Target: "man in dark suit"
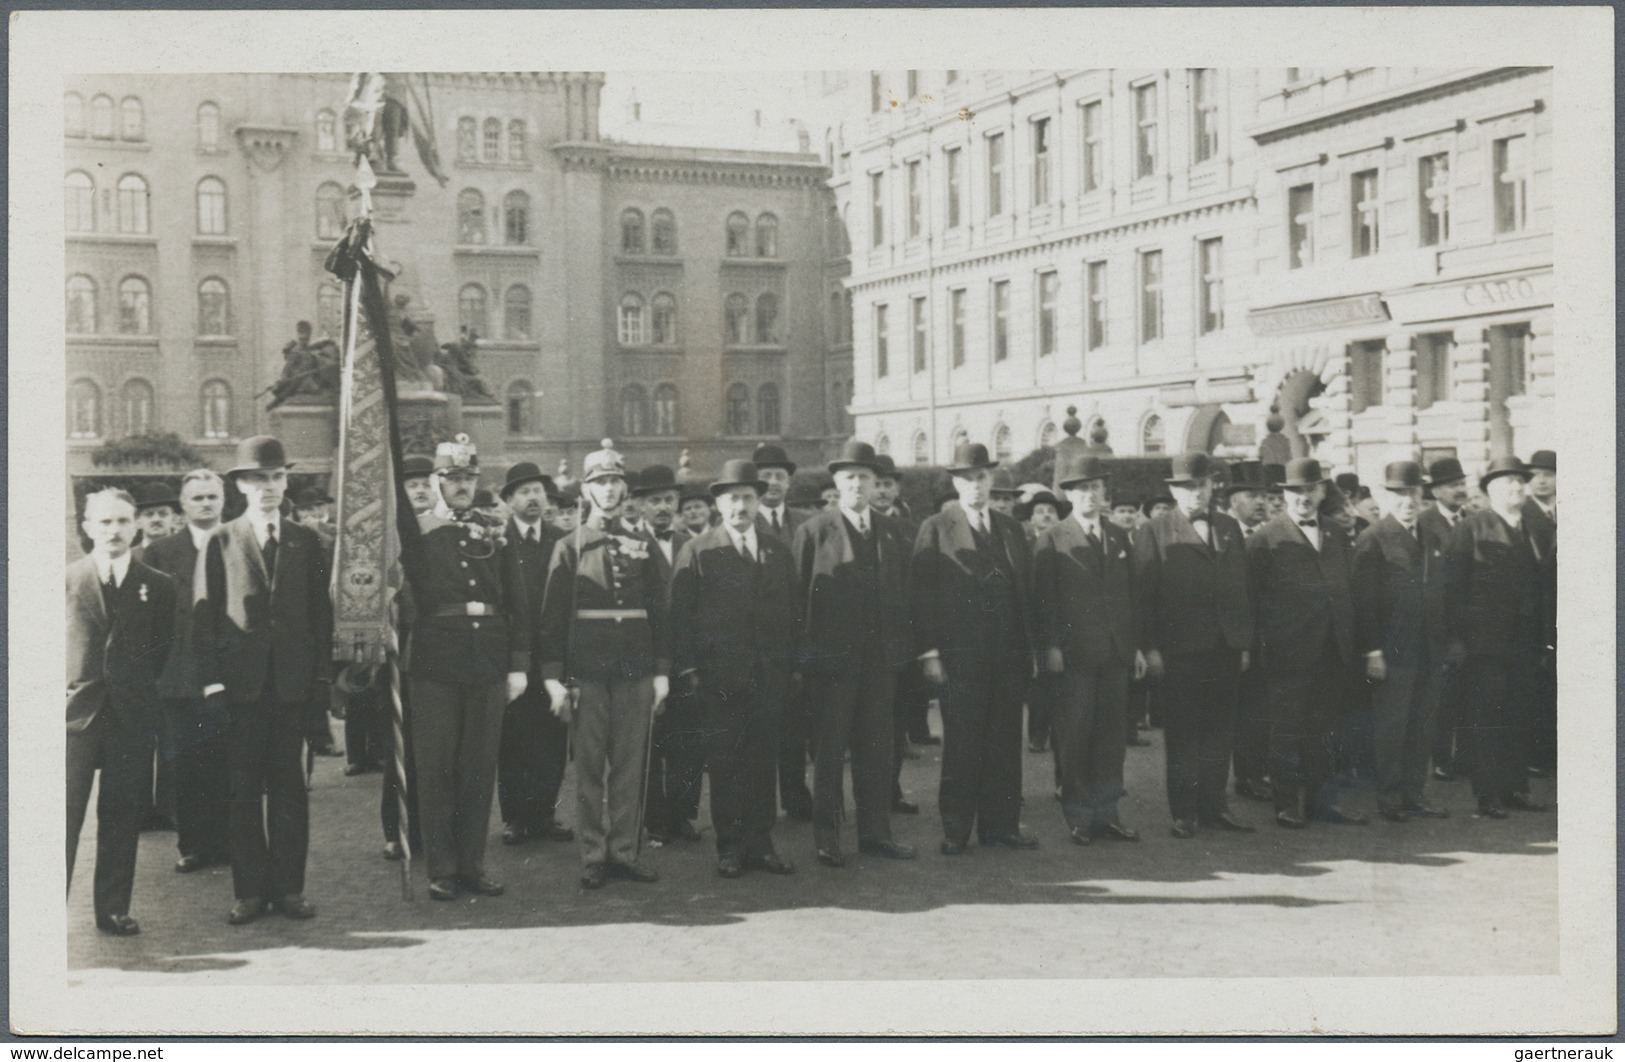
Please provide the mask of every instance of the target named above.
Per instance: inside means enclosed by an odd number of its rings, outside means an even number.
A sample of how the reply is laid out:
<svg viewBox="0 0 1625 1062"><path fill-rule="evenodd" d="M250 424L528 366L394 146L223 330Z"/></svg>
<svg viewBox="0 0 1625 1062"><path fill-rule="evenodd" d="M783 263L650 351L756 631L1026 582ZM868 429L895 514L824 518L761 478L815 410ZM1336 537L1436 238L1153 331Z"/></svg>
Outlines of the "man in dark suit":
<svg viewBox="0 0 1625 1062"><path fill-rule="evenodd" d="M1533 453L1527 465L1530 475L1526 499L1522 508L1529 535L1542 560L1543 585L1547 595L1545 611L1549 626L1548 639L1553 651L1541 659L1537 674L1537 692L1530 748L1530 773L1543 775L1556 767L1557 736L1556 689L1556 593L1557 587L1556 552L1556 451L1540 450Z"/></svg>
<svg viewBox="0 0 1625 1062"><path fill-rule="evenodd" d="M1446 605L1450 658L1461 665L1475 795L1481 817L1507 818L1507 807L1533 811L1544 810L1527 792L1528 747L1542 658L1551 652L1541 541L1529 529L1523 511L1528 471L1517 457L1495 458L1479 480L1490 508L1464 517L1453 533L1447 555Z"/></svg>
<svg viewBox="0 0 1625 1062"><path fill-rule="evenodd" d="M1144 675L1134 595L1134 570L1129 534L1106 518L1109 474L1098 456L1068 452L1058 457L1054 483L1071 505L1071 515L1040 534L1033 559L1035 627L1046 673L1060 677L1059 694L1053 707L1063 813L1074 843L1087 846L1097 836L1126 841L1138 841L1139 834L1121 823L1117 803L1125 791L1123 781L1127 719L1125 704L1130 675Z"/></svg>
<svg viewBox="0 0 1625 1062"><path fill-rule="evenodd" d="M511 511L504 534L521 577L531 639L526 692L508 703L503 711L498 767L498 793L505 845L516 845L537 837L561 842L573 840L575 832L557 822L556 807L566 768L568 729L551 711L539 670L541 657L539 611L555 544L563 535L544 518L550 495L556 493L552 480L532 462L518 462L508 469L500 495Z"/></svg>
<svg viewBox="0 0 1625 1062"><path fill-rule="evenodd" d="M1342 530L1325 524L1318 516L1328 483L1317 459L1299 458L1287 463L1285 480L1286 510L1249 537L1247 547L1258 624L1261 659L1271 703L1270 763L1273 795L1279 826L1302 829L1311 818L1342 824L1366 824L1366 817L1337 806L1329 737L1346 684L1345 677L1353 654L1353 608L1348 579L1348 539Z"/></svg>
<svg viewBox="0 0 1625 1062"><path fill-rule="evenodd" d="M140 926L129 914L142 814L150 789L159 704L158 680L171 649L176 604L174 588L166 576L132 557L131 546L136 533L134 498L122 490L105 490L87 497L82 527L92 544L90 555L70 564L67 570L66 857L70 891L79 837L98 770L100 779L93 908L98 930L118 937L138 934Z"/></svg>
<svg viewBox="0 0 1625 1062"><path fill-rule="evenodd" d="M911 665L898 675L893 704L894 747L893 762L892 812L899 814L919 814L919 804L906 799L900 784L903 762L918 755L909 748L910 743L940 746L940 739L930 734L928 716L928 694L917 667ZM871 500L871 510L896 522L903 540L911 545L919 528L899 499L899 478L894 459L888 454L877 454L875 484Z"/></svg>
<svg viewBox="0 0 1625 1062"><path fill-rule="evenodd" d="M214 529L205 545L193 615L193 637L204 698L224 696L228 710L229 820L235 905L227 918L235 926L259 919L269 905L291 918L313 918L316 909L303 896L308 840L308 799L300 752L317 725L311 717L312 690L332 659L333 617L326 552L315 533L280 516L290 464L280 441L268 435L243 440L227 478L246 499L247 509L239 518Z"/></svg>
<svg viewBox="0 0 1625 1062"><path fill-rule="evenodd" d="M992 508L990 496L995 465L981 443L959 445L949 471L959 500L923 522L916 542L910 576L916 649L927 681L939 689L943 722L943 760L939 796L944 835L940 850L949 855L964 854L974 827L982 845L1027 849L1037 847L1037 840L1020 829L1022 707L1032 673L1030 554L1021 524Z"/></svg>
<svg viewBox="0 0 1625 1062"><path fill-rule="evenodd" d="M1423 533L1442 543L1449 543L1456 526L1466 514L1465 504L1469 494L1466 474L1457 457L1442 457L1429 464L1425 498L1430 495L1434 504L1423 509L1417 522ZM1432 752L1432 778L1441 781L1454 781L1457 759L1466 760L1458 754L1458 731L1465 723L1466 707L1462 699L1464 685L1457 666L1447 660L1440 666L1438 703L1435 712L1435 734ZM1466 749L1462 741L1461 753Z"/></svg>
<svg viewBox="0 0 1625 1062"><path fill-rule="evenodd" d="M750 461L729 460L711 487L724 521L687 544L680 553L670 590L674 665L681 686L697 701L710 776L712 820L717 832L718 872L724 878L737 878L747 869L759 868L778 875L793 873L793 866L776 854L770 834L776 819L777 722L796 656L795 574L788 545L756 528L757 503L766 486Z"/></svg>
<svg viewBox="0 0 1625 1062"><path fill-rule="evenodd" d="M1446 817L1446 812L1427 803L1424 796L1434 719L1446 646L1443 557L1447 545L1420 524L1423 472L1417 462L1401 461L1387 465L1382 486L1375 493L1384 515L1358 537L1352 558L1351 581L1355 607L1357 649L1363 654L1373 713L1373 736L1379 812L1389 821L1404 822L1415 816Z"/></svg>
<svg viewBox="0 0 1625 1062"><path fill-rule="evenodd" d="M1206 453L1192 452L1175 457L1167 483L1174 505L1141 526L1134 539L1135 581L1141 646L1150 676L1160 679L1157 697L1165 729L1168 796L1175 838L1192 839L1201 826L1238 833L1254 829L1231 814L1225 793L1231 755L1240 676L1248 667L1254 629L1243 534L1233 518L1211 509L1213 461Z"/></svg>
<svg viewBox="0 0 1625 1062"><path fill-rule="evenodd" d="M836 868L846 864L840 838L844 804L844 756L850 746L859 851L896 859L914 859L914 848L893 840L889 818L894 730L892 711L898 674L910 661L907 545L894 522L871 511L870 500L877 460L872 445L852 440L829 468L840 493L838 506L813 515L798 528L792 550L798 579L796 606L802 623L801 654L809 705L814 706L815 748L814 832L819 863Z"/></svg>
<svg viewBox="0 0 1625 1062"><path fill-rule="evenodd" d="M1272 797L1267 783L1269 719L1268 700L1260 668L1250 667L1242 673L1239 684L1233 760L1236 794L1268 802ZM1241 461L1233 466L1231 477L1222 492L1215 492L1215 503L1237 522L1244 537L1248 537L1268 519L1266 483L1262 465L1256 461ZM1249 656L1256 661L1256 644Z"/></svg>
<svg viewBox="0 0 1625 1062"><path fill-rule="evenodd" d="M790 688L780 719L779 793L781 805L790 818L809 822L813 816L813 798L806 779L806 770L814 755L815 723L805 690L797 683ZM751 458L766 488L759 504L757 530L773 534L787 545L794 544L796 531L808 518L808 512L788 506L788 491L797 466L780 446L764 443L756 447Z"/></svg>
<svg viewBox="0 0 1625 1062"><path fill-rule="evenodd" d="M190 637L195 568L211 531L218 525L224 502L224 485L219 475L205 468L186 473L180 488L180 506L188 522L183 532L155 541L145 552L145 562L169 577L175 588L176 610L174 629L180 633L157 686L171 741L179 857L174 869L182 874L229 861L227 738L229 716L219 699L205 702Z"/></svg>

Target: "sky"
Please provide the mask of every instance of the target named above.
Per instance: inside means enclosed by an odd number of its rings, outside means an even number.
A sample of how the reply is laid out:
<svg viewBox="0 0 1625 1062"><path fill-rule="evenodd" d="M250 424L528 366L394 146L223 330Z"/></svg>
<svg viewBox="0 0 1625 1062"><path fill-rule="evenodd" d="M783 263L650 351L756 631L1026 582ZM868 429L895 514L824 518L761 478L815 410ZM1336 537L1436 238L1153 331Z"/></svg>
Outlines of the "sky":
<svg viewBox="0 0 1625 1062"><path fill-rule="evenodd" d="M599 122L603 137L628 142L785 151L798 151L798 132L791 119L800 116L805 121L814 151L818 150L809 98L802 92L803 74L797 71L606 71Z"/></svg>

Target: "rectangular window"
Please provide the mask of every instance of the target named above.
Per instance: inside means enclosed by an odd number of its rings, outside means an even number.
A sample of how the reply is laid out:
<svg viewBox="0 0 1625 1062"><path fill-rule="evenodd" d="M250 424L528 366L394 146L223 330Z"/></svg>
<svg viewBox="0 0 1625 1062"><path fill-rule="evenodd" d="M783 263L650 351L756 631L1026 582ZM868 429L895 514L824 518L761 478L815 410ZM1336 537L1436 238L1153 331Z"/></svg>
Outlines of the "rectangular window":
<svg viewBox="0 0 1625 1062"><path fill-rule="evenodd" d="M1350 413L1358 414L1372 407L1380 407L1383 403L1383 358L1385 345L1382 340L1351 343L1349 347Z"/></svg>
<svg viewBox="0 0 1625 1062"><path fill-rule="evenodd" d="M908 223L908 236L912 239L920 236L923 228L922 207L921 164L918 160L907 163Z"/></svg>
<svg viewBox="0 0 1625 1062"><path fill-rule="evenodd" d="M1005 167L1003 134L994 134L987 137L988 169L988 216L993 217L1000 215L1004 212L1004 177Z"/></svg>
<svg viewBox="0 0 1625 1062"><path fill-rule="evenodd" d="M1082 124L1083 156L1082 161L1083 189L1085 193L1097 190L1104 184L1104 104L1096 100L1082 107Z"/></svg>
<svg viewBox="0 0 1625 1062"><path fill-rule="evenodd" d="M926 338L926 326L927 318L925 297L916 297L911 300L911 350L913 370L916 373L924 372L926 368L927 353Z"/></svg>
<svg viewBox="0 0 1625 1062"><path fill-rule="evenodd" d="M1369 169L1355 173L1351 178L1350 190L1351 247L1353 257L1363 257L1376 254L1380 246L1380 205L1379 170Z"/></svg>
<svg viewBox="0 0 1625 1062"><path fill-rule="evenodd" d="M1290 188L1288 194L1288 223L1290 258L1289 266L1294 269L1306 267L1314 261L1314 184L1304 184Z"/></svg>
<svg viewBox="0 0 1625 1062"><path fill-rule="evenodd" d="M1495 230L1497 234L1522 232L1527 224L1527 202L1531 163L1529 156L1529 138L1522 135L1495 140L1493 147Z"/></svg>
<svg viewBox="0 0 1625 1062"><path fill-rule="evenodd" d="M1204 335L1219 331L1224 325L1224 293L1223 240L1218 238L1199 241L1200 287L1200 332Z"/></svg>
<svg viewBox="0 0 1625 1062"><path fill-rule="evenodd" d="M1057 272L1051 271L1040 274L1038 281L1038 354L1041 357L1053 354L1057 346L1057 309L1059 293L1059 277Z"/></svg>
<svg viewBox="0 0 1625 1062"><path fill-rule="evenodd" d="M1051 152L1048 133L1050 121L1047 117L1032 121L1032 169L1033 173L1032 202L1034 206L1046 205L1050 202L1051 176Z"/></svg>
<svg viewBox="0 0 1625 1062"><path fill-rule="evenodd" d="M1010 294L1009 281L994 282L992 295L993 301L993 355L995 363L1004 361L1008 358L1009 340L1008 323Z"/></svg>
<svg viewBox="0 0 1625 1062"><path fill-rule="evenodd" d="M956 289L950 292L951 330L951 356L952 366L956 368L964 365L966 358L966 325L965 310L966 294L965 289Z"/></svg>
<svg viewBox="0 0 1625 1062"><path fill-rule="evenodd" d="M871 71L870 80L871 113L879 113L883 106L881 73Z"/></svg>
<svg viewBox="0 0 1625 1062"><path fill-rule="evenodd" d="M1490 385L1492 404L1509 397L1526 394L1527 388L1527 346L1530 330L1527 324L1492 327L1489 332Z"/></svg>
<svg viewBox="0 0 1625 1062"><path fill-rule="evenodd" d="M876 304L875 309L875 347L877 376L883 378L887 376L889 371L889 332L888 307L884 304Z"/></svg>
<svg viewBox="0 0 1625 1062"><path fill-rule="evenodd" d="M1145 342L1161 339L1163 335L1163 272L1162 253L1158 251L1147 251L1140 254L1140 341Z"/></svg>
<svg viewBox="0 0 1625 1062"><path fill-rule="evenodd" d="M1414 336L1416 405L1417 409L1428 409L1438 402L1448 401L1452 398L1450 361L1454 343L1453 333L1447 332Z"/></svg>
<svg viewBox="0 0 1625 1062"><path fill-rule="evenodd" d="M1421 246L1434 246L1449 242L1450 206L1450 174L1448 153L1441 153L1420 158L1418 172L1420 216L1419 230Z"/></svg>
<svg viewBox="0 0 1625 1062"><path fill-rule="evenodd" d="M881 247L885 242L884 219L884 174L878 172L870 174L871 224L871 247Z"/></svg>
<svg viewBox="0 0 1625 1062"><path fill-rule="evenodd" d="M951 229L959 227L961 223L961 187L962 183L961 170L961 156L959 148L945 152L946 181L947 185L947 227Z"/></svg>
<svg viewBox="0 0 1625 1062"><path fill-rule="evenodd" d="M1089 262L1086 267L1086 349L1091 351L1106 346L1108 333L1107 300L1107 263L1103 261Z"/></svg>
<svg viewBox="0 0 1625 1062"><path fill-rule="evenodd" d="M918 96L919 88L919 70L908 70L906 73L907 97L911 100Z"/></svg>
<svg viewBox="0 0 1625 1062"><path fill-rule="evenodd" d="M1197 164L1217 158L1219 150L1219 108L1217 82L1217 70L1209 68L1191 70L1194 142L1193 147L1193 159Z"/></svg>
<svg viewBox="0 0 1625 1062"><path fill-rule="evenodd" d="M1133 91L1136 129L1136 178L1143 178L1155 175L1159 171L1158 142L1157 84L1151 83L1135 87Z"/></svg>

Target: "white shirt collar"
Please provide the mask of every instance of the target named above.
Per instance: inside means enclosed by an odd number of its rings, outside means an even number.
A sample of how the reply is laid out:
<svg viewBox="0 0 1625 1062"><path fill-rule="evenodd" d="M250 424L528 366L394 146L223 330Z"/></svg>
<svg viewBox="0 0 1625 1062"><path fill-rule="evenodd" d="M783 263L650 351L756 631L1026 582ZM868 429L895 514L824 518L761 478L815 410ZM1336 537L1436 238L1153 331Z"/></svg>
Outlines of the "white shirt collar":
<svg viewBox="0 0 1625 1062"><path fill-rule="evenodd" d="M530 532L534 532L538 542L540 540L543 521L539 520L533 523L527 522L516 516L514 518L519 537L523 540Z"/></svg>
<svg viewBox="0 0 1625 1062"><path fill-rule="evenodd" d="M777 506L760 505L759 512L766 517L777 517L780 524L784 523L785 507L784 503L782 500Z"/></svg>
<svg viewBox="0 0 1625 1062"><path fill-rule="evenodd" d="M187 529L195 548L201 551L205 548L208 539L212 533L212 529L201 529L188 522Z"/></svg>
<svg viewBox="0 0 1625 1062"><path fill-rule="evenodd" d="M1087 531L1097 538L1103 538L1102 525L1099 516L1087 516L1080 513L1074 515L1074 519Z"/></svg>
<svg viewBox="0 0 1625 1062"><path fill-rule="evenodd" d="M283 530L280 525L281 519L279 512L267 517L251 509L246 515L249 522L255 533L257 540L262 546L265 542L269 531L274 526L276 535L280 540L283 536Z"/></svg>
<svg viewBox="0 0 1625 1062"><path fill-rule="evenodd" d="M753 555L757 553L757 539L755 527L750 527L742 532L730 526L725 526L736 548L742 545L748 549Z"/></svg>
<svg viewBox="0 0 1625 1062"><path fill-rule="evenodd" d="M1436 510L1450 526L1454 526L1459 520L1462 514L1462 510L1458 509L1453 511L1447 507L1441 504L1436 506Z"/></svg>
<svg viewBox="0 0 1625 1062"><path fill-rule="evenodd" d="M865 531L868 526L872 509L867 507L861 512L850 509L843 505L839 508L845 518L861 531Z"/></svg>
<svg viewBox="0 0 1625 1062"><path fill-rule="evenodd" d="M126 552L121 557L110 561L100 557L95 558L99 582L105 583L108 577L109 567L113 573L116 585L120 587L124 584L133 556L133 552Z"/></svg>

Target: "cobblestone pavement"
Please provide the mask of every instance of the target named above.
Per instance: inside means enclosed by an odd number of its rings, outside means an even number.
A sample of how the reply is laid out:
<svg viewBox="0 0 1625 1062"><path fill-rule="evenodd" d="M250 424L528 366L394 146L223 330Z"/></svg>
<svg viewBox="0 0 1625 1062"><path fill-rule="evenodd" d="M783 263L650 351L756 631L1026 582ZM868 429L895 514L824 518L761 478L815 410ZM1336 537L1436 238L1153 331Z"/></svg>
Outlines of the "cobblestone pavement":
<svg viewBox="0 0 1625 1062"><path fill-rule="evenodd" d="M1050 787L1050 756L1024 752L1025 826L1043 841L1037 852L979 849L954 859L938 854L939 823L933 811L941 748L924 748L904 766L904 788L926 813L894 818L895 835L921 849L914 863L859 857L838 871L815 864L810 825L780 821L776 846L799 867L790 879L755 873L730 882L715 875L708 814L701 808L706 840L646 850L645 858L663 877L657 885L611 882L602 892L582 893L575 845L541 842L503 848L494 821L487 870L509 887L504 898L430 902L419 873L413 901L403 900L398 864L383 861L377 815L380 775L344 778L341 759L318 762L311 802L312 836L307 894L321 914L307 923L272 916L244 928L225 924L232 893L226 868L176 876L173 833L143 834L133 910L143 927L138 938L110 939L94 931L89 902L94 815L81 841L82 882L69 901L69 985L301 984L906 979L1086 977L1101 969L1117 977L1541 974L1558 972L1557 815L1517 813L1506 822L1477 819L1467 782L1433 783L1430 796L1452 812L1450 820L1282 831L1262 804L1235 798L1235 811L1260 829L1253 835L1204 833L1187 842L1168 836L1160 731L1151 731L1152 746L1129 749L1123 819L1143 834L1142 842L1071 845ZM1356 790L1347 803L1370 812L1371 793ZM897 940L899 947L852 947L853 940ZM1552 800L1554 782L1536 781L1535 795Z"/></svg>

